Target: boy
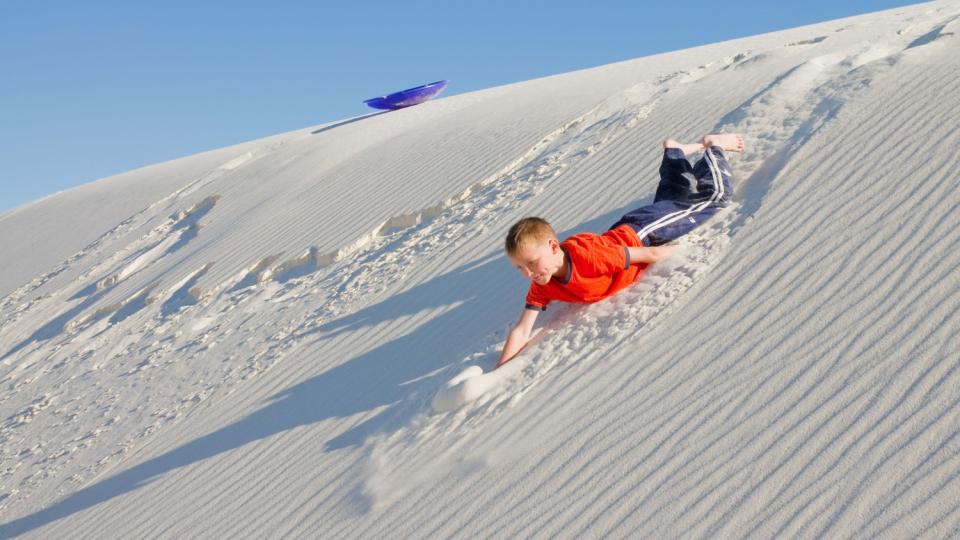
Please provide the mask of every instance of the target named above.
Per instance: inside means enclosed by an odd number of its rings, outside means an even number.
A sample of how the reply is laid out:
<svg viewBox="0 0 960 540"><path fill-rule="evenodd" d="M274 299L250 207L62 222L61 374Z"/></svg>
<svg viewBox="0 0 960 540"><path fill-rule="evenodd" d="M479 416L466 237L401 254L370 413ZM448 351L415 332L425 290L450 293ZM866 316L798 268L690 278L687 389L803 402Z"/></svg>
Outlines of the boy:
<svg viewBox="0 0 960 540"><path fill-rule="evenodd" d="M722 151L743 152L743 138L737 134L711 134L704 137L700 143L685 144L669 139L663 141L664 155L660 170L660 181L653 203L629 212L603 234L580 233L560 242L551 226L541 218L526 218L513 225L507 235L505 250L510 261L531 283L521 317L509 334L496 367L510 360L526 345L538 315L551 300L570 302L594 302L610 296L635 282L649 265L672 254L677 247L663 245L690 231L729 203L732 192L730 170ZM705 154L692 168L685 156L701 150Z"/></svg>

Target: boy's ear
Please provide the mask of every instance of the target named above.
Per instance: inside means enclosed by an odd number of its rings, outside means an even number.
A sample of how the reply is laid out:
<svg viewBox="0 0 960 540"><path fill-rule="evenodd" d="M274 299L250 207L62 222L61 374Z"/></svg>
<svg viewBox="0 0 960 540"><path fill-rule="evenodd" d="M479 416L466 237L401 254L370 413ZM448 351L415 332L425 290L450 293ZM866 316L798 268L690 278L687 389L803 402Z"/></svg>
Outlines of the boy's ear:
<svg viewBox="0 0 960 540"><path fill-rule="evenodd" d="M551 238L548 242L550 246L553 253L555 253L560 249L559 242L556 238Z"/></svg>

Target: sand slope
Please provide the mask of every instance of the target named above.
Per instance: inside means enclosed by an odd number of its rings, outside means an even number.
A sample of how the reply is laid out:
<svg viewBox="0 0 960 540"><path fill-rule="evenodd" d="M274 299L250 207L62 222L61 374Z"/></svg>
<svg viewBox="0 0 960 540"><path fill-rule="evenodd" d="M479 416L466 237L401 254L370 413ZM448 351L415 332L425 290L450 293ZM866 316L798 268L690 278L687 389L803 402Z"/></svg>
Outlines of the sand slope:
<svg viewBox="0 0 960 540"><path fill-rule="evenodd" d="M935 2L625 62L432 101L414 108L345 120L150 167L58 194L0 215L0 245L11 257L0 273L0 537L525 537L956 536L960 530L960 280L959 155L960 3ZM546 215L560 231L601 230L653 196L662 137L688 139L718 130L744 133L748 151L732 159L737 203L684 240L682 254L653 268L641 283L613 298L590 306L551 306L540 334L493 390L461 408L435 414L430 401L448 379L472 364L489 369L523 302L526 285L499 254L505 228L522 215Z"/></svg>

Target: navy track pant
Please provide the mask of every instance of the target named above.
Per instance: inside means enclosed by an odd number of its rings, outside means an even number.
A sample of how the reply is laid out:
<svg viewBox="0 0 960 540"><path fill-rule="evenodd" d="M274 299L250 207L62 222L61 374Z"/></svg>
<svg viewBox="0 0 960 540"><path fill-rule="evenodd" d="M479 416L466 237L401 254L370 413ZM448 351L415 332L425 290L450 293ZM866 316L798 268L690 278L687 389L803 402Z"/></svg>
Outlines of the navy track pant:
<svg viewBox="0 0 960 540"><path fill-rule="evenodd" d="M660 171L660 180L653 203L628 212L611 228L624 224L630 225L636 232L645 246L655 246L667 243L689 232L711 217L721 208L729 204L732 196L731 174L729 166L720 147L714 146L705 150L703 156L692 167L682 151L676 148L665 149Z"/></svg>

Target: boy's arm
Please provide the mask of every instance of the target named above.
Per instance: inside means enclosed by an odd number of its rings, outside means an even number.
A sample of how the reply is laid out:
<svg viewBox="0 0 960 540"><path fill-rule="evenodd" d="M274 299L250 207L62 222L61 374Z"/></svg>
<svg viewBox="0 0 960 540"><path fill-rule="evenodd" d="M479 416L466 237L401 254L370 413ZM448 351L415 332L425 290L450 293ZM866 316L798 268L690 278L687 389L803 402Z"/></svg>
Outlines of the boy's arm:
<svg viewBox="0 0 960 540"><path fill-rule="evenodd" d="M674 253L677 249L677 245L665 245L653 247L627 247L630 259L629 260L630 264L654 263L663 259Z"/></svg>
<svg viewBox="0 0 960 540"><path fill-rule="evenodd" d="M540 311L525 308L522 313L520 319L509 333L502 352L496 366L497 368L510 360L525 346L529 339L533 329L534 324Z"/></svg>

